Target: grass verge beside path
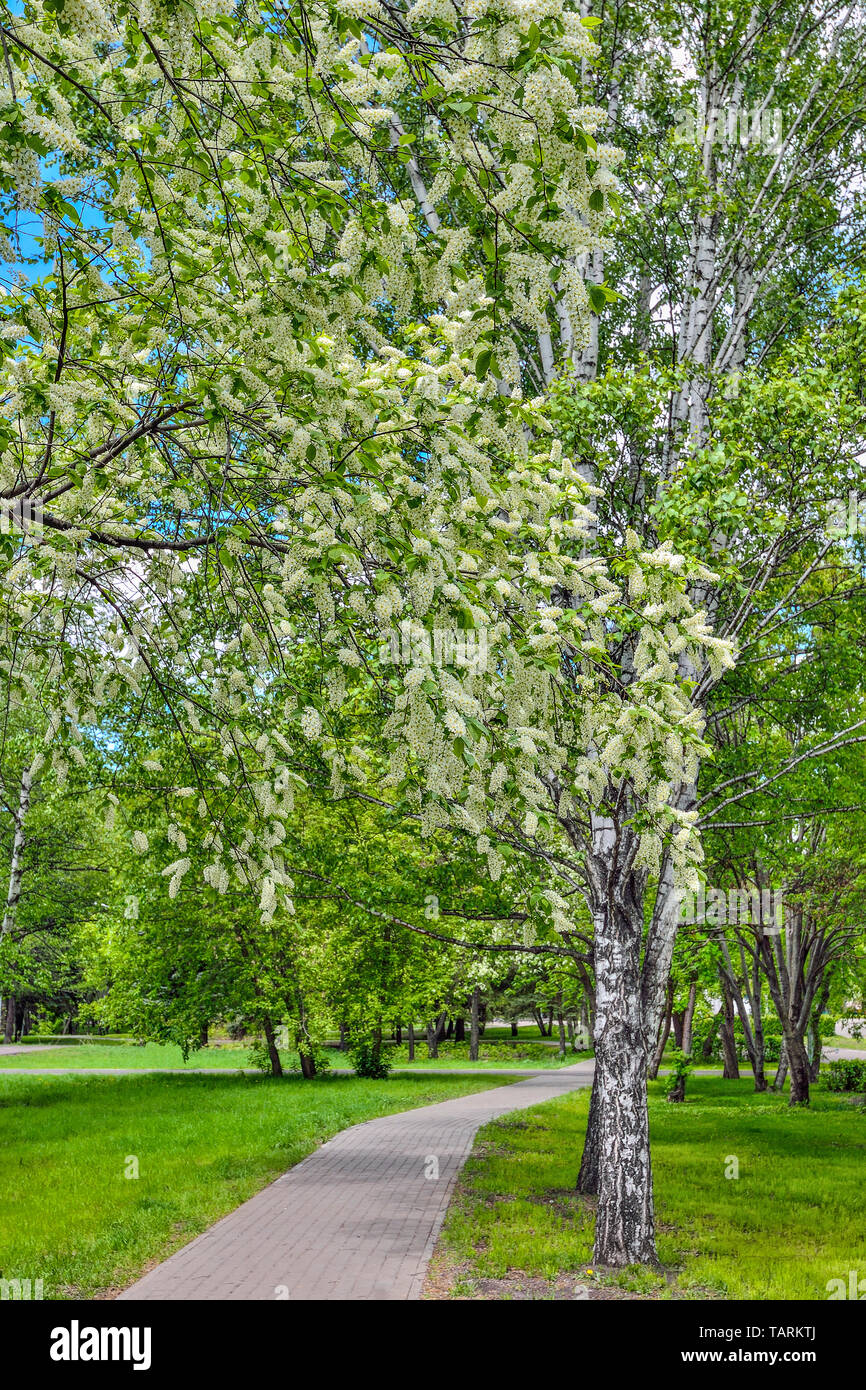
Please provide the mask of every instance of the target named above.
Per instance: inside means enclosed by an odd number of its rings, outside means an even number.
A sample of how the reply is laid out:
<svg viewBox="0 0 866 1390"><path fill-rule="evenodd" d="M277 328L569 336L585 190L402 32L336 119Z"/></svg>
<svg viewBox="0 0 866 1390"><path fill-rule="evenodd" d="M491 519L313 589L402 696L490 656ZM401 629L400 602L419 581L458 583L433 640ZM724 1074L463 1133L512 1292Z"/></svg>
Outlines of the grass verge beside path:
<svg viewBox="0 0 866 1390"><path fill-rule="evenodd" d="M251 1066L248 1046L208 1047L190 1053L186 1064L179 1046L167 1044L125 1045L86 1044L58 1047L50 1051L40 1048L0 1056L0 1071L96 1068L107 1069L176 1069L181 1072L199 1069L243 1069ZM426 1045L416 1047L416 1058L410 1065L407 1046L392 1049L389 1056L395 1070L407 1065L429 1068L462 1066L478 1068L524 1067L528 1070L575 1064L592 1053L567 1053L564 1060L553 1050L538 1042L481 1045L478 1063L469 1063L468 1044L440 1044L438 1060L426 1058ZM333 1068L351 1068L350 1054L329 1048L326 1054ZM296 1052L281 1052L281 1059L286 1070L299 1064Z"/></svg>
<svg viewBox="0 0 866 1390"><path fill-rule="evenodd" d="M342 1129L372 1118L507 1084L506 1078L403 1077L377 1083L352 1077L273 1081L257 1077L192 1075L148 1077L23 1077L0 1080L0 1279L43 1279L45 1298L88 1298L128 1284L148 1265L165 1258Z"/></svg>
<svg viewBox="0 0 866 1390"><path fill-rule="evenodd" d="M630 1271L614 1274L592 1269L593 1203L573 1192L587 1120L588 1090L497 1120L479 1132L474 1153L462 1175L437 1249L426 1297L574 1299L576 1286L587 1286L590 1298L622 1297L826 1300L829 1279L848 1279L849 1269L866 1270L866 1224L863 1220L862 1182L866 1155L866 1107L816 1086L809 1109L788 1109L787 1096L754 1093L751 1083L691 1077L685 1104L667 1104L658 1083L652 1084L650 1106L658 1243L663 1272Z"/></svg>

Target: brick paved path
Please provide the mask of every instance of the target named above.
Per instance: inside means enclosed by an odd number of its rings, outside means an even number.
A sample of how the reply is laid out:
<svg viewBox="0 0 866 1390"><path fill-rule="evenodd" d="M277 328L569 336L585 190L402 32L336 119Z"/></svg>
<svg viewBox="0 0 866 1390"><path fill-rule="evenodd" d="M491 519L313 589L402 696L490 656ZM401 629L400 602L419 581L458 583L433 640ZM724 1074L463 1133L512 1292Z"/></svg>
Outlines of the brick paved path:
<svg viewBox="0 0 866 1390"><path fill-rule="evenodd" d="M419 1299L428 1263L459 1172L470 1151L478 1128L503 1113L531 1106L591 1083L592 1062L584 1062L554 1072L537 1073L518 1083L365 1122L343 1131L121 1294L125 1300L268 1300L288 1297L293 1300L400 1300ZM439 1178L426 1177L436 1159Z"/></svg>

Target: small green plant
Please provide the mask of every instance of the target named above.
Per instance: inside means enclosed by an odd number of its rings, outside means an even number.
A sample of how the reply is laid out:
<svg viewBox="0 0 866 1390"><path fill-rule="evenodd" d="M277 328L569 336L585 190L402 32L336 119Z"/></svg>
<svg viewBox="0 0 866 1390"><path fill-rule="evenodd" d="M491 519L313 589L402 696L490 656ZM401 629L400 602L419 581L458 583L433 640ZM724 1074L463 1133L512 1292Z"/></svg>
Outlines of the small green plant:
<svg viewBox="0 0 866 1390"><path fill-rule="evenodd" d="M363 1078L378 1080L387 1079L391 1071L391 1064L386 1050L381 1043L377 1043L370 1039L360 1039L350 1050L350 1059L356 1075Z"/></svg>
<svg viewBox="0 0 866 1390"><path fill-rule="evenodd" d="M681 1049L675 1048L672 1053L672 1070L665 1079L664 1088L668 1101L673 1102L682 1102L685 1097L686 1080L693 1070L693 1060L691 1054L684 1053Z"/></svg>
<svg viewBox="0 0 866 1390"><path fill-rule="evenodd" d="M271 1060L266 1041L262 1038L258 1038L249 1046L248 1057L249 1065L256 1068L266 1075L271 1073L272 1069Z"/></svg>
<svg viewBox="0 0 866 1390"><path fill-rule="evenodd" d="M330 1070L331 1064L331 1056L326 1050L317 1044L308 1044L307 1049L313 1060L315 1066L316 1074L320 1075ZM291 1075L301 1075L302 1071L300 1055L296 1053L292 1057L286 1069Z"/></svg>
<svg viewBox="0 0 866 1390"><path fill-rule="evenodd" d="M849 1059L830 1062L827 1074L827 1090L838 1092L866 1092L866 1060Z"/></svg>

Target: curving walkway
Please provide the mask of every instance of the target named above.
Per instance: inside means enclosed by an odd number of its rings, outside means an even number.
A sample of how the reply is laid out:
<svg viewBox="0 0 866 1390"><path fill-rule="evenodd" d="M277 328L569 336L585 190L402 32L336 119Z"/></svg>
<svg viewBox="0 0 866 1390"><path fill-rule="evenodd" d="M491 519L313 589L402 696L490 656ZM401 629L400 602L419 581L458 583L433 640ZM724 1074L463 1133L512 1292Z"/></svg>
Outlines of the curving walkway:
<svg viewBox="0 0 866 1390"><path fill-rule="evenodd" d="M502 1114L534 1105L591 1084L593 1062L584 1062L553 1072L536 1073L511 1085L372 1120L343 1131L118 1296L124 1300L406 1300L419 1298L430 1257L458 1175L471 1149L477 1129Z"/></svg>

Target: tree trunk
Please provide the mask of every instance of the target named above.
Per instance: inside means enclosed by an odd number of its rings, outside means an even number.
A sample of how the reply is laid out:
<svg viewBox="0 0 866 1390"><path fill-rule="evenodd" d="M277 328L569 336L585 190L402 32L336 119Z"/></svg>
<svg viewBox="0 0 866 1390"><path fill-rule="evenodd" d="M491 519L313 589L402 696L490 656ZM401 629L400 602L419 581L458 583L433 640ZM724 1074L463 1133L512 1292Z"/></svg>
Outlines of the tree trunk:
<svg viewBox="0 0 866 1390"><path fill-rule="evenodd" d="M16 1001L14 995L9 995L6 999L3 1039L4 1043L8 1044L15 1041Z"/></svg>
<svg viewBox="0 0 866 1390"><path fill-rule="evenodd" d="M436 1024L436 1040L437 1044L445 1040L448 1017L447 1011L443 1011L438 1017Z"/></svg>
<svg viewBox="0 0 866 1390"><path fill-rule="evenodd" d="M692 1050L693 1026L697 995L697 984L691 983L689 989L688 1002L684 1013L681 1046L684 1053L690 1057Z"/></svg>
<svg viewBox="0 0 866 1390"><path fill-rule="evenodd" d="M785 1036L785 1051L790 1072L790 1085L789 1106L809 1105L810 1095L809 1061L802 1036L793 1031Z"/></svg>
<svg viewBox="0 0 866 1390"><path fill-rule="evenodd" d="M587 1125L581 1162L577 1183L577 1191L586 1195L594 1195L598 1194L600 1156L599 1143L600 1138L599 1121L599 1090L596 1073L593 1079Z"/></svg>
<svg viewBox="0 0 866 1390"><path fill-rule="evenodd" d="M199 1046L202 1048L209 1046L209 1029L207 1023L201 1027L199 1035Z"/></svg>
<svg viewBox="0 0 866 1390"><path fill-rule="evenodd" d="M10 872L6 903L3 919L0 925L0 941L11 930L21 894L24 866L23 856L26 844L25 823L30 807L32 782L30 772L26 767L21 776L18 806L14 821L14 833L10 863Z"/></svg>
<svg viewBox="0 0 866 1390"><path fill-rule="evenodd" d="M544 1018L542 1013L538 1008L533 1008L532 1013L537 1026L542 1037L546 1037L547 1035Z"/></svg>
<svg viewBox="0 0 866 1390"><path fill-rule="evenodd" d="M643 1025L640 965L643 924L642 904L630 894L627 905L609 899L595 914L595 967L597 998L595 1048L599 1109L599 1192L593 1260L599 1265L622 1267L632 1264L657 1264L655 1237L647 1101L647 1048Z"/></svg>
<svg viewBox="0 0 866 1390"><path fill-rule="evenodd" d="M434 1059L438 1057L438 1034L436 1020L427 1023L426 1034L428 1053L428 1059Z"/></svg>
<svg viewBox="0 0 866 1390"><path fill-rule="evenodd" d="M674 1010L671 1015L676 1049L683 1050L683 1038L685 1019L685 1010Z"/></svg>
<svg viewBox="0 0 866 1390"><path fill-rule="evenodd" d="M461 1043L465 1041L465 1021L463 1016L459 1016L455 1019L454 1026L454 1042Z"/></svg>
<svg viewBox="0 0 866 1390"><path fill-rule="evenodd" d="M670 1032L672 1019L673 985L669 980L667 991L666 1002L661 1031L648 1070L648 1079L657 1079L660 1066Z"/></svg>
<svg viewBox="0 0 866 1390"><path fill-rule="evenodd" d="M394 1039L395 1043L398 1047L402 1045L402 1026L398 1020L394 1030Z"/></svg>
<svg viewBox="0 0 866 1390"><path fill-rule="evenodd" d="M283 1077L283 1069L276 1042L274 1030L269 1016L264 1016L263 1027L271 1068L271 1075L278 1078Z"/></svg>
<svg viewBox="0 0 866 1390"><path fill-rule="evenodd" d="M557 1022L559 1038L559 1051L564 1056L567 1049L567 1040L563 1015L562 1010L562 991L560 990L558 996Z"/></svg>
<svg viewBox="0 0 866 1390"><path fill-rule="evenodd" d="M445 1033L445 1040L452 1040L454 1032L454 1024L453 1020L449 1019Z"/></svg>
<svg viewBox="0 0 866 1390"><path fill-rule="evenodd" d="M780 1057L776 1073L772 1085L773 1090L779 1092L783 1091L788 1069L788 1062L787 1051L784 1038L780 1050Z"/></svg>
<svg viewBox="0 0 866 1390"><path fill-rule="evenodd" d="M415 1035L414 1024L410 1022L407 1029L408 1039L408 1060L411 1062L415 1060Z"/></svg>
<svg viewBox="0 0 866 1390"><path fill-rule="evenodd" d="M299 988L297 994L297 1001L299 1025L296 1037L302 1076L305 1079L313 1079L316 1074L315 1060L310 1045L306 1021L306 1012L303 997ZM379 1035L381 1041L381 1031Z"/></svg>
<svg viewBox="0 0 866 1390"><path fill-rule="evenodd" d="M349 1046L348 1035L348 1025L344 1022L339 1023L339 1039L338 1050L344 1052L348 1051Z"/></svg>
<svg viewBox="0 0 866 1390"><path fill-rule="evenodd" d="M672 1088L667 1095L667 1101L670 1103L680 1103L685 1101L686 1079L685 1075L680 1075Z"/></svg>
<svg viewBox="0 0 866 1390"><path fill-rule="evenodd" d="M510 1026L511 1028L511 1036L515 1038L519 1036L519 1030L517 1021L512 1021Z"/></svg>
<svg viewBox="0 0 866 1390"><path fill-rule="evenodd" d="M715 1048L716 1038L720 1025L721 1019L721 1012L714 1015L701 1048L700 1056L702 1061L709 1063L713 1060L713 1053Z"/></svg>
<svg viewBox="0 0 866 1390"><path fill-rule="evenodd" d="M470 1032L469 1060L474 1062L478 1060L479 1044L480 1004L480 987L476 986L471 997Z"/></svg>
<svg viewBox="0 0 866 1390"><path fill-rule="evenodd" d="M720 1039L723 1058L723 1079L740 1079L735 1033L734 1028L734 1010L732 997L726 983L723 978L722 983L722 1008L720 1014Z"/></svg>

